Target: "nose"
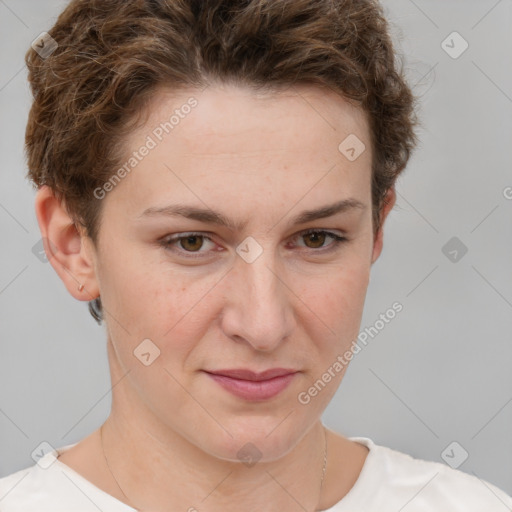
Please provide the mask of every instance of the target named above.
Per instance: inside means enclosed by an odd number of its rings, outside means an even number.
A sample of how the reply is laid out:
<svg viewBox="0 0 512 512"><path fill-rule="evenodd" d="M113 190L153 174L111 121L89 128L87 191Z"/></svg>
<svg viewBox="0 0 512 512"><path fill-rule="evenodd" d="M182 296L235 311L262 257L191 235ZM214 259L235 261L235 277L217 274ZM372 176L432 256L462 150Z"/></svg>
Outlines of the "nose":
<svg viewBox="0 0 512 512"><path fill-rule="evenodd" d="M234 267L228 275L228 300L223 311L222 326L225 334L235 340L248 342L256 351L269 352L275 350L292 333L295 326L295 319L293 305L294 293L286 279L284 267L276 262L271 250L264 250L262 254L250 264L242 258L237 256Z"/></svg>

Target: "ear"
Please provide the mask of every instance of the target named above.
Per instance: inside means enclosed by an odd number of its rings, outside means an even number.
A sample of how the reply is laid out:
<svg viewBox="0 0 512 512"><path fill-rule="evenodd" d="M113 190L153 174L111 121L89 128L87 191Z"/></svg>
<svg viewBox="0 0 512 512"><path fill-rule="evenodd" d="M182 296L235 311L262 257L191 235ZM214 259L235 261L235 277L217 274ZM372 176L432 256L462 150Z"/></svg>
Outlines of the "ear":
<svg viewBox="0 0 512 512"><path fill-rule="evenodd" d="M43 245L48 259L68 290L71 295L78 300L85 301L93 300L99 296L99 289L95 269L95 251L91 240L85 236L85 232L81 227L78 229L69 215L65 207L54 195L52 190L44 184L36 193L35 204L35 211L43 241Z"/></svg>
<svg viewBox="0 0 512 512"><path fill-rule="evenodd" d="M396 193L395 188L393 185L387 192L384 199L384 205L381 210L380 215L380 227L379 231L375 235L372 258L372 264L377 260L381 253L383 246L383 230L384 222L394 205L396 201Z"/></svg>

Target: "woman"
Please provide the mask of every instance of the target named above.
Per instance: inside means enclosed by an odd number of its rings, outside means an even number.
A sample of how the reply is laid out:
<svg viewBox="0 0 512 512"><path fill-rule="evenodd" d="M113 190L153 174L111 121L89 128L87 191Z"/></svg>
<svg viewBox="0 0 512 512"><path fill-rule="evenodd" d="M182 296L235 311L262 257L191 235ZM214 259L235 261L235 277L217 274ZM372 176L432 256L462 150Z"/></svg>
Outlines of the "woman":
<svg viewBox="0 0 512 512"><path fill-rule="evenodd" d="M371 267L383 249L383 224L395 202L395 182L416 145L414 99L400 72L395 69L393 48L380 6L375 1L187 0L73 0L47 35L32 47L26 58L34 99L26 134L30 178L37 187L36 212L48 259L72 296L87 301L97 322L105 321L112 386L112 411L103 425L80 442L44 454L36 465L0 479L1 511L218 511L223 510L268 511L479 511L512 508L512 499L498 488L442 464L418 460L360 437L348 438L324 427L320 418L342 380L358 333Z"/></svg>

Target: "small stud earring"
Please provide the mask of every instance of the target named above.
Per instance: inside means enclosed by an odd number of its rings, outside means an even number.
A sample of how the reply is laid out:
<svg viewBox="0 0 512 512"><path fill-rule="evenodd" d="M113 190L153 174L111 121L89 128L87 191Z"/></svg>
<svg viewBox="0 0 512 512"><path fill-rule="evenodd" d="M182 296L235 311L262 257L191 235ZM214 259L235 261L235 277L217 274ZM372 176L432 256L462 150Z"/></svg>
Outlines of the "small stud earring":
<svg viewBox="0 0 512 512"><path fill-rule="evenodd" d="M80 292L84 289L84 285L82 284L80 284L79 288L78 286L78 291L80 291Z"/></svg>

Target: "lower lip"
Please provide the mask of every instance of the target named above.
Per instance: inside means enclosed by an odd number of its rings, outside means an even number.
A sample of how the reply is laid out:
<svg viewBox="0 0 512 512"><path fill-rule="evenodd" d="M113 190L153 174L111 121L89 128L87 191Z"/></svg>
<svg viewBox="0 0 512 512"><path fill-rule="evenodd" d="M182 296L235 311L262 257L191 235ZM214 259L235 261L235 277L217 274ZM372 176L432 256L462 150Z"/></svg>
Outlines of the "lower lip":
<svg viewBox="0 0 512 512"><path fill-rule="evenodd" d="M225 389L234 395L247 400L267 400L277 395L281 392L289 385L295 374L288 374L270 379L261 381L252 381L237 379L221 375L213 374L206 372L209 376Z"/></svg>

